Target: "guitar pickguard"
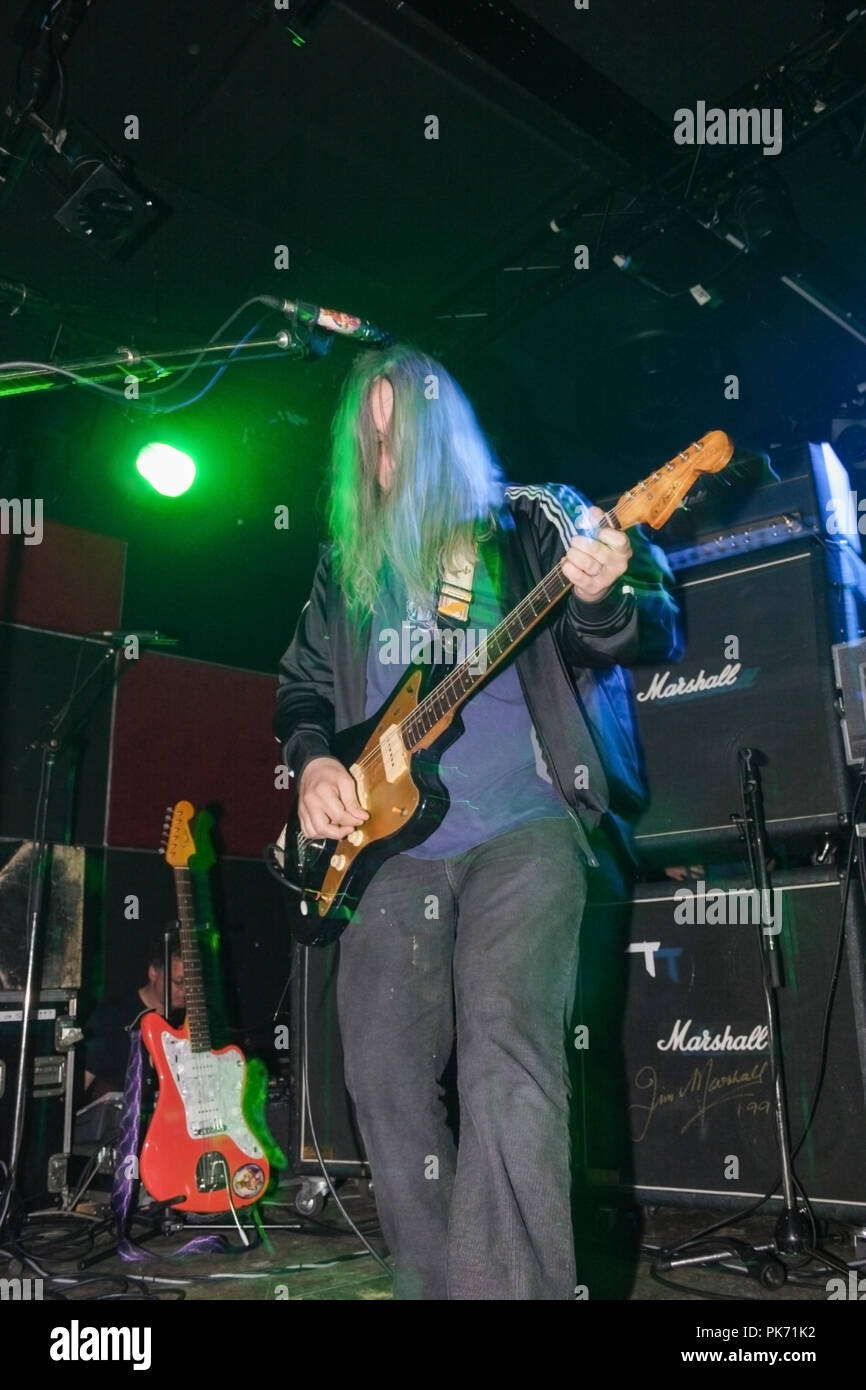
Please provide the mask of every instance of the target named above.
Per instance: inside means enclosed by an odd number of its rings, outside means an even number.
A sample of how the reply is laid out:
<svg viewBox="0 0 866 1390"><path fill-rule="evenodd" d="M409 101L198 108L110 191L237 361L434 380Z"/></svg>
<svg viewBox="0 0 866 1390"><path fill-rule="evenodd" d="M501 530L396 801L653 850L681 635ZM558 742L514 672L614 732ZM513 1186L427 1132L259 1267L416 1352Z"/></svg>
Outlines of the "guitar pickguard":
<svg viewBox="0 0 866 1390"><path fill-rule="evenodd" d="M169 1072L181 1098L188 1135L191 1140L224 1135L231 1139L248 1155L255 1158L263 1158L263 1151L244 1119L242 1105L245 1065L242 1054L237 1050L220 1053L193 1051L188 1038L178 1038L166 1028L158 1036Z"/></svg>

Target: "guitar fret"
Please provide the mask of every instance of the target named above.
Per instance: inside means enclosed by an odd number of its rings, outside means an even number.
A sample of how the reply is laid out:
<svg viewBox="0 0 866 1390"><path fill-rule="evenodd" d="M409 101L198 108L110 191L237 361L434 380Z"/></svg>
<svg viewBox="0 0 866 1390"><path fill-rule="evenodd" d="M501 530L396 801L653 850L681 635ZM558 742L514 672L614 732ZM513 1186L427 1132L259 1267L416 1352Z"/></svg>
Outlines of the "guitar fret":
<svg viewBox="0 0 866 1390"><path fill-rule="evenodd" d="M489 668L504 657L511 648L520 640L527 630L570 586L558 564L487 636L484 645L485 662L479 671L479 648L474 652L472 658L462 663L446 676L406 719L401 726L407 748L411 750L446 716L452 706L464 698L484 676Z"/></svg>
<svg viewBox="0 0 866 1390"><path fill-rule="evenodd" d="M195 1052L209 1052L211 1048L210 1028L199 952L195 932L194 898L189 868L177 866L174 870L179 921L179 930L186 996L186 1020L191 1050Z"/></svg>
<svg viewBox="0 0 866 1390"><path fill-rule="evenodd" d="M561 560L487 636L485 646L486 661L479 670L478 652L474 654L473 671L468 660L441 680L432 692L426 696L399 727L408 751L412 750L449 713L450 709L463 700L486 675L490 668L502 660L525 634L572 586L563 573ZM606 512L588 534L596 534L599 529L606 526L622 530L624 515L628 515L628 526L644 518L634 516L636 493L643 489L642 496L651 496L646 482L625 492L616 504ZM733 452L733 443L719 431L713 436L707 435L690 448L700 451L712 437L712 450L724 452L725 458L712 470L705 462L698 471L715 471L725 465ZM671 459L663 468L668 472L680 467ZM687 463L690 458L690 449L678 456ZM648 480L649 484L661 477L661 468ZM679 495L688 491L688 481Z"/></svg>

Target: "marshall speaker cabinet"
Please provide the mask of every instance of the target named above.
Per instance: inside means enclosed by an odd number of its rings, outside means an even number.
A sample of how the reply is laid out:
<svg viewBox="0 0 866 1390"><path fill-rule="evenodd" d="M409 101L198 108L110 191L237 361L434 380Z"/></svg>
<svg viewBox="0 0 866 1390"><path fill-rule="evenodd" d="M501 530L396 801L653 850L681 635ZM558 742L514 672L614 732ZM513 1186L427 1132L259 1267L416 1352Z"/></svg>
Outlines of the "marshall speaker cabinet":
<svg viewBox="0 0 866 1390"><path fill-rule="evenodd" d="M863 600L863 564L851 553L835 558L826 545L803 540L679 572L678 593L686 630L686 650L681 662L633 668L637 716L651 801L635 832L638 851L645 865L670 866L737 857L737 832L730 815L742 811L738 751L745 746L760 753L765 817L770 843L812 847L845 824L852 799L837 711L831 644L857 637L857 612Z"/></svg>
<svg viewBox="0 0 866 1390"><path fill-rule="evenodd" d="M629 913L617 904L602 905L586 916L581 931L581 964L573 1055L578 1071L581 1167L591 1185L636 1192L645 1200L723 1206L729 1201L744 1205L772 1190L781 1173L773 1116L767 1020L762 983L760 946L750 880L708 880L639 886ZM796 1176L818 1213L863 1217L866 1212L866 1056L866 1017L862 914L856 882L850 892L838 984L832 1001L826 1062L812 1125L806 1125L822 1068L822 1030L834 969L843 899L836 870L816 869L774 876L765 929L776 934L785 984L778 994L782 1051Z"/></svg>

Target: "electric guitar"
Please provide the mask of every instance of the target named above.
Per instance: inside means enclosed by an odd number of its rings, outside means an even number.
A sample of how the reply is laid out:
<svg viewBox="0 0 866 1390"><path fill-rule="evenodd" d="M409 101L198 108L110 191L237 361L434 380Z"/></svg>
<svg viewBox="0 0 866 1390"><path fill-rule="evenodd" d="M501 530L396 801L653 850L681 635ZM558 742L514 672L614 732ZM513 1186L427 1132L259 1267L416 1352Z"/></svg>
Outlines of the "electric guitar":
<svg viewBox="0 0 866 1390"><path fill-rule="evenodd" d="M195 810L189 802L181 801L168 811L161 850L174 872L187 1009L184 1027L174 1028L157 1012L146 1013L141 1020L141 1035L158 1074L158 1098L141 1153L140 1172L143 1184L156 1202L179 1198L170 1205L197 1213L221 1212L253 1203L264 1193L270 1177L269 1161L243 1115L246 1063L242 1050L233 1045L212 1051L200 953L196 937L195 916L189 860L194 854L201 869L213 862L213 854L202 841L197 847L190 826Z"/></svg>
<svg viewBox="0 0 866 1390"><path fill-rule="evenodd" d="M560 561L481 643L480 648L440 679L433 678L434 667L412 667L380 710L369 719L333 736L331 755L343 762L354 778L360 805L369 813L368 820L342 840L308 839L302 832L296 810L270 852L270 869L292 892L291 931L302 945L325 945L335 940L347 926L369 881L385 859L418 845L441 823L449 804L448 794L434 767L440 753L463 732L457 711L486 677L571 588ZM624 494L598 525L624 529L644 522L656 530L664 524L701 474L721 472L732 458L735 443L722 431L710 431ZM421 768L416 754L427 754Z"/></svg>

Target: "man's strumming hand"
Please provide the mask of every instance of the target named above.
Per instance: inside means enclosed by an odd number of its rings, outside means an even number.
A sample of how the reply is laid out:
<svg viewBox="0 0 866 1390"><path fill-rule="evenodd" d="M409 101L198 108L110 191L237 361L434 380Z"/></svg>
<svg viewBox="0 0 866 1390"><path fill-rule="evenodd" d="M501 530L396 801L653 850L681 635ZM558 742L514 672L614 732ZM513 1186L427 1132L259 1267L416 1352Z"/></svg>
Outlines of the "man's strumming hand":
<svg viewBox="0 0 866 1390"><path fill-rule="evenodd" d="M326 756L312 759L304 768L300 780L298 799L298 812L302 833L309 839L341 839L368 819L368 813L358 803L354 779L339 760Z"/></svg>
<svg viewBox="0 0 866 1390"><path fill-rule="evenodd" d="M627 534L612 527L602 527L594 539L580 534L572 539L562 564L563 572L572 585L575 595L586 604L601 601L626 570L632 555L632 548ZM588 521L597 526L605 515L598 507L589 509Z"/></svg>

